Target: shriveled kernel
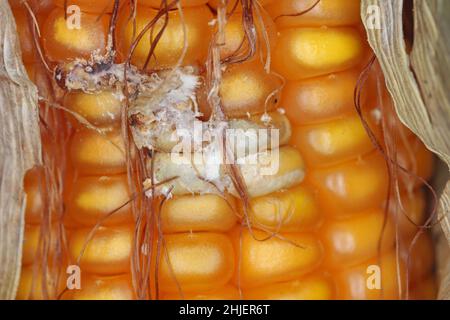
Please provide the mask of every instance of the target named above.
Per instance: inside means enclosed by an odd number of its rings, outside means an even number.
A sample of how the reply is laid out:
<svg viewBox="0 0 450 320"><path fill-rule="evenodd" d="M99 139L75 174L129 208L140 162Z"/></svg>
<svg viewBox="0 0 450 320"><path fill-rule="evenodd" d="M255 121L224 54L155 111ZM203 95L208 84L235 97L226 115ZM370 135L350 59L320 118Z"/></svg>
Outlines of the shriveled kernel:
<svg viewBox="0 0 450 320"><path fill-rule="evenodd" d="M134 225L127 225L118 227L100 227L96 230L91 239L89 238L92 228L77 229L72 232L69 238L69 254L72 261L78 261L80 256L80 268L85 272L106 275L111 275L125 273L130 270L130 258L131 254L134 230Z"/></svg>
<svg viewBox="0 0 450 320"><path fill-rule="evenodd" d="M375 148L365 129L361 120L357 115L352 115L341 119L321 124L296 127L293 128L293 133L291 139L291 144L299 149L304 156L306 164L310 167L318 167L330 165L345 161L369 153ZM374 134L380 136L380 128L374 126Z"/></svg>
<svg viewBox="0 0 450 320"><path fill-rule="evenodd" d="M69 109L77 115L88 121L92 125L101 127L116 126L120 125L121 109L122 105L120 100L114 92L108 90L106 91L102 91L90 94L79 91L71 91L67 93L64 99L64 106ZM70 115L71 122L76 127L82 127L86 125L74 116Z"/></svg>
<svg viewBox="0 0 450 320"><path fill-rule="evenodd" d="M321 215L317 204L315 195L308 189L308 186L301 185L287 190L283 190L264 196L251 199L247 213L254 228L260 228L285 232L293 232L303 230L309 230L317 225L321 219ZM242 219L244 219L244 212L242 204L239 208L241 213Z"/></svg>
<svg viewBox="0 0 450 320"><path fill-rule="evenodd" d="M317 0L308 0L304 1L292 0L279 0L271 2L266 8L269 13L279 27L284 28L304 26L313 26L317 27L326 26L352 26L357 25L361 22L360 13L360 0L320 0L317 4ZM295 14L297 13L304 13L302 14Z"/></svg>
<svg viewBox="0 0 450 320"><path fill-rule="evenodd" d="M387 193L388 181L386 163L382 156L376 151L366 157L326 168L310 170L306 180L311 183L318 193L319 200L326 215L336 217L343 217L351 215L355 212L379 206L384 202Z"/></svg>
<svg viewBox="0 0 450 320"><path fill-rule="evenodd" d="M389 250L394 246L395 238L395 228L393 222L389 218L385 223L385 216L383 210L371 210L359 213L352 217L344 220L336 221L326 221L320 232L326 254L326 263L329 268L344 268L361 263L377 255L380 248L382 253ZM381 239L381 248L379 246Z"/></svg>
<svg viewBox="0 0 450 320"><path fill-rule="evenodd" d="M288 81L282 91L280 106L286 110L286 113L294 126L323 122L329 120L340 118L348 114L355 114L354 99L354 92L360 72L357 70L352 70L300 81ZM366 98L366 94L361 97L361 104L365 106Z"/></svg>
<svg viewBox="0 0 450 320"><path fill-rule="evenodd" d="M364 43L359 33L356 29L348 28L290 28L281 31L273 59L274 65L274 69L289 80L298 80L343 71L351 68L359 64L364 55Z"/></svg>
<svg viewBox="0 0 450 320"><path fill-rule="evenodd" d="M55 8L49 15L44 24L42 35L44 51L48 59L57 62L62 62L79 58L89 58L91 54L94 50L98 50L100 53L104 53L106 46L106 40L110 18L107 14L99 18L98 14L82 13L81 20L79 26L75 26L66 20L63 8Z"/></svg>
<svg viewBox="0 0 450 320"><path fill-rule="evenodd" d="M116 225L133 222L133 218L129 202L131 197L128 185L128 179L126 174L123 175L79 177L71 189L73 189L67 199L67 214L80 225L89 226L93 226L101 221L103 225Z"/></svg>
<svg viewBox="0 0 450 320"><path fill-rule="evenodd" d="M242 230L242 236L238 227L233 233L232 237L234 241L236 257L240 257L239 262L241 266L237 266L234 278L235 283L239 284L243 288L251 288L277 282L288 281L293 280L311 271L318 266L322 258L322 247L315 236L308 234L295 233L281 234L274 236L269 232L265 232L254 229L251 232L247 229Z"/></svg>
<svg viewBox="0 0 450 320"><path fill-rule="evenodd" d="M245 299L252 300L330 300L334 298L334 285L331 279L319 274L315 274L300 279L288 282L273 284L249 290L244 290L243 294Z"/></svg>
<svg viewBox="0 0 450 320"><path fill-rule="evenodd" d="M87 274L83 276L80 290L69 290L63 295L63 299L78 300L132 300L136 298L132 284L131 274L108 276L100 276Z"/></svg>
<svg viewBox="0 0 450 320"><path fill-rule="evenodd" d="M234 198L230 196L223 197L216 195L193 195L177 196L172 199L166 201L162 207L161 214L161 220L163 231L167 233L195 231L226 231L230 229L235 225L237 218L235 211L236 207Z"/></svg>
<svg viewBox="0 0 450 320"><path fill-rule="evenodd" d="M70 143L70 156L72 164L79 173L91 175L93 174L102 175L106 175L117 174L126 172L126 156L124 142L120 130L104 135L92 130L86 129L81 129L74 134Z"/></svg>
<svg viewBox="0 0 450 320"><path fill-rule="evenodd" d="M154 55L150 58L149 67L161 69L173 67L179 62L183 55L185 41L184 36L186 30L186 35L187 49L182 61L182 65L199 65L204 63L207 55L209 40L211 36L211 31L208 23L213 18L207 6L197 6L183 9L183 21L178 10L173 10L169 12L169 17L168 24L163 34L155 48ZM118 48L123 57L127 57L132 44L134 42L133 35L138 35L144 30L146 25L157 15L158 10L150 9L148 7L138 6L135 21L129 19L130 14L129 10L124 10L118 23ZM132 57L131 62L138 67L143 67L147 60L152 43L164 24L164 18L158 20L153 28L146 32L137 46ZM134 25L136 28L136 33L134 33Z"/></svg>
<svg viewBox="0 0 450 320"><path fill-rule="evenodd" d="M231 278L235 263L233 248L229 237L223 234L215 233L184 233L184 234L164 235L165 248L161 252L159 260L159 281L162 292L178 292L179 288L186 292L192 292L207 291L217 289L225 285Z"/></svg>
<svg viewBox="0 0 450 320"><path fill-rule="evenodd" d="M222 287L211 291L201 292L202 293L194 292L187 292L182 295L179 293L169 293L163 294L162 299L165 300L240 300L240 295L238 289L235 287L230 285L226 285Z"/></svg>

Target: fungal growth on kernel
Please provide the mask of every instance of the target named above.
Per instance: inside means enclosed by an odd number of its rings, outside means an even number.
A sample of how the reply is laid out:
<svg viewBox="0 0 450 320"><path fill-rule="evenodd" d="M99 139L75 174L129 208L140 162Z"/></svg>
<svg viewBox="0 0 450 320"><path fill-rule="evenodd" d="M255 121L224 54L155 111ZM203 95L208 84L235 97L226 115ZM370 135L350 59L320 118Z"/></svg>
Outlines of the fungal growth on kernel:
<svg viewBox="0 0 450 320"><path fill-rule="evenodd" d="M380 69L362 30L359 0L30 0L10 1L21 43L22 58L29 75L38 88L44 165L28 172L24 181L27 197L25 239L17 299L381 299L435 298L433 242L428 232L435 212L425 203L437 201L428 182L433 172L433 155L397 118ZM367 270L373 265L380 266L382 290L366 287ZM81 268L81 289L70 289L66 283L68 265ZM81 14L79 28L73 28L67 23L73 14Z"/></svg>

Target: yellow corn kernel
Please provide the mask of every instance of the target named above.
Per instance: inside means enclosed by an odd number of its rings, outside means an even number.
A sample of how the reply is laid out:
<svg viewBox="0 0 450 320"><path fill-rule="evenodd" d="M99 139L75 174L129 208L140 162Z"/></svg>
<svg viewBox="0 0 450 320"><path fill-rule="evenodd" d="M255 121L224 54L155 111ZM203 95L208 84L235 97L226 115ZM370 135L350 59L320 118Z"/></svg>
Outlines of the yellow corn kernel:
<svg viewBox="0 0 450 320"><path fill-rule="evenodd" d="M274 65L274 69L289 80L297 80L343 71L351 68L359 64L364 54L364 45L361 37L357 30L350 28L291 28L282 30L281 29L279 38L273 59Z"/></svg>
<svg viewBox="0 0 450 320"><path fill-rule="evenodd" d="M262 64L258 59L251 61L236 65L231 66L224 72L220 87L220 94L223 108L226 115L231 118L239 118L251 115L261 114L267 111L272 111L277 107L279 99L278 92L282 84L281 79L274 74L266 73ZM209 117L210 111L210 107L206 103L205 96L200 102L201 111Z"/></svg>
<svg viewBox="0 0 450 320"><path fill-rule="evenodd" d="M180 299L187 300L240 300L240 295L238 290L235 286L227 285L225 286L214 290L201 293L191 292L187 292L183 294L177 293L169 293L163 294L162 299L165 300L182 300Z"/></svg>
<svg viewBox="0 0 450 320"><path fill-rule="evenodd" d="M280 106L286 110L286 113L294 126L298 126L308 124L319 123L330 120L339 119L348 114L355 114L354 99L354 92L360 72L353 68L352 70L309 79L301 81L288 81L282 91ZM362 105L366 105L367 97L365 93L361 98Z"/></svg>
<svg viewBox="0 0 450 320"><path fill-rule="evenodd" d="M367 133L360 119L357 115L353 115L341 119L326 123L299 127L294 127L291 139L291 144L299 149L304 156L306 164L310 167L319 167L334 164L366 154L373 150L374 146ZM380 135L379 130L374 130L375 134ZM376 126L375 129L380 129Z"/></svg>
<svg viewBox="0 0 450 320"><path fill-rule="evenodd" d="M103 15L100 17L96 14L82 13L82 17L78 25L77 21L67 20L66 22L64 9L60 8L55 8L49 15L44 24L42 33L43 45L47 58L56 62L68 61L77 58L89 58L92 52L98 50L103 54L106 48L109 19L108 15Z"/></svg>
<svg viewBox="0 0 450 320"><path fill-rule="evenodd" d="M114 125L120 125L120 120L122 104L120 100L113 91L103 91L90 94L79 91L71 91L66 94L64 100L64 106L73 112L86 120L91 124L98 127L106 127ZM71 121L75 127L83 127L85 124L81 122L75 116L71 116Z"/></svg>
<svg viewBox="0 0 450 320"><path fill-rule="evenodd" d="M385 159L376 151L373 153L363 158L347 162L327 168L310 170L307 179L318 193L320 203L326 215L336 217L344 217L350 215L354 212L364 210L368 208L380 206L384 202L387 192L388 180Z"/></svg>
<svg viewBox="0 0 450 320"><path fill-rule="evenodd" d="M307 0L303 1L291 0L277 0L268 5L266 9L279 27L286 28L304 26L312 27L310 26L320 27L325 25L330 27L335 26L348 26L360 24L360 0L321 0L316 4L317 0ZM296 13L301 13L308 10L306 13L296 15Z"/></svg>
<svg viewBox="0 0 450 320"><path fill-rule="evenodd" d="M154 55L150 60L149 67L161 69L173 67L183 58L182 65L199 65L204 63L207 55L209 40L211 36L211 31L208 23L213 18L207 6L198 6L183 9L183 19L177 9L169 11L169 17L168 24L154 51ZM150 9L146 7L137 6L136 21L129 19L130 13L128 9L123 10L118 23L118 49L124 58L128 57L129 51L137 35L138 35L144 30L146 25L157 15L158 10ZM143 67L146 61L150 51L151 45L157 34L162 28L164 24L164 19L159 19L153 28L147 31L137 46L132 58L130 62L139 67ZM185 37L186 35L187 51L183 57L183 52L185 44Z"/></svg>
<svg viewBox="0 0 450 320"><path fill-rule="evenodd" d="M131 275L128 274L111 276L100 276L87 274L82 276L81 285L81 289L77 289L66 291L63 296L63 299L78 300L131 300L135 299L134 290L132 286Z"/></svg>
<svg viewBox="0 0 450 320"><path fill-rule="evenodd" d="M235 211L235 200L230 196L223 197L216 195L206 194L204 195L192 195L178 196L165 202L161 211L161 220L163 231L166 233L197 231L227 231L235 225L237 218Z"/></svg>
<svg viewBox="0 0 450 320"><path fill-rule="evenodd" d="M331 300L334 296L334 285L330 278L324 276L316 273L315 275L307 276L298 280L282 283L273 284L249 290L244 290L244 298L250 300Z"/></svg>
<svg viewBox="0 0 450 320"><path fill-rule="evenodd" d="M231 242L228 236L218 233L185 233L181 234L164 235L165 248L161 248L161 253L159 259L159 281L162 292L177 292L180 288L184 292L192 292L207 291L217 289L225 285L231 279L235 263L233 249Z"/></svg>
<svg viewBox="0 0 450 320"><path fill-rule="evenodd" d="M77 131L72 138L70 148L70 156L72 163L78 173L90 175L94 174L101 175L106 175L126 173L126 156L124 142L120 130L115 132L104 135L92 130L85 129Z"/></svg>
<svg viewBox="0 0 450 320"><path fill-rule="evenodd" d="M337 221L326 221L321 231L321 236L322 242L325 248L326 264L331 268L343 268L361 263L377 255L381 237L382 237L381 247L381 252L385 252L393 247L395 239L395 229L392 221L387 220L385 225L384 214L383 210L370 210L370 211L358 213L354 216L348 219Z"/></svg>
<svg viewBox="0 0 450 320"><path fill-rule="evenodd" d="M122 175L110 176L99 176L79 177L73 186L67 201L67 213L73 221L81 225L90 226L95 226L102 218L102 225L112 225L125 224L133 222L129 201L131 197L128 186L128 179L126 174Z"/></svg>
<svg viewBox="0 0 450 320"><path fill-rule="evenodd" d="M301 185L287 190L283 190L264 196L251 199L247 213L251 222L254 227L269 230L287 232L292 232L310 230L319 224L321 216L314 194L305 186ZM244 219L244 212L242 204L239 208L242 218Z"/></svg>
<svg viewBox="0 0 450 320"><path fill-rule="evenodd" d="M93 273L104 275L111 275L125 273L130 270L130 260L134 230L134 225L126 225L118 227L99 227L95 232L91 238L89 238L92 228L77 229L72 232L69 238L69 254L72 262L77 262L80 256L80 267L84 272Z"/></svg>
<svg viewBox="0 0 450 320"><path fill-rule="evenodd" d="M397 280L397 267L395 250L383 255L380 259L372 259L355 267L349 268L345 268L334 276L336 282L338 299L350 300L362 300L399 299L399 286ZM400 274L405 275L403 269ZM378 283L377 276L381 277ZM402 279L402 286L405 285Z"/></svg>
<svg viewBox="0 0 450 320"><path fill-rule="evenodd" d="M236 256L240 258L235 274L234 281L243 288L251 288L272 283L293 280L311 271L319 265L323 255L321 246L317 238L312 235L304 233L293 233L273 235L270 233L260 231L253 229L251 233L246 227L240 235L240 230L238 227L232 234L235 248Z"/></svg>

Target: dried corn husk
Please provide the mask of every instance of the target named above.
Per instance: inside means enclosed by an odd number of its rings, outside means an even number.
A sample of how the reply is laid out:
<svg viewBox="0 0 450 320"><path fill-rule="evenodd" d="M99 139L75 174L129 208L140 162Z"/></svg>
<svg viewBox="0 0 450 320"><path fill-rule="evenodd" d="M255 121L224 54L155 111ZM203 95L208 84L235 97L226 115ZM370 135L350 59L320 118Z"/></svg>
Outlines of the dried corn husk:
<svg viewBox="0 0 450 320"><path fill-rule="evenodd" d="M412 51L408 52L404 42L403 17L404 0L362 0L361 10L362 18L366 28L369 41L378 59L383 71L388 89L394 101L396 110L402 122L420 137L427 147L438 155L440 159L450 166L450 63L450 21L450 2L446 0L414 0L414 39ZM448 167L438 174L446 176L439 203L439 214L441 230L441 239L438 239L438 267L441 272L439 299L450 299L450 261L449 257L450 237L450 182L448 178Z"/></svg>
<svg viewBox="0 0 450 320"><path fill-rule="evenodd" d="M15 23L7 0L0 0L0 153L0 299L14 299L20 274L22 250L25 205L26 199L23 187L23 177L26 171L36 164L41 163L40 150L39 118L37 108L37 90L33 83L29 80L21 59Z"/></svg>
<svg viewBox="0 0 450 320"><path fill-rule="evenodd" d="M450 163L450 147L449 130L450 112L448 80L450 73L449 62L450 28L449 24L450 4L449 0L415 0L415 14L414 19L416 24L414 48L409 56L402 40L402 10L403 0L362 0L362 14L367 30L369 40L377 56L385 74L388 87L393 97L397 111L402 121L423 140L426 145L448 164ZM29 81L21 61L14 21L7 0L0 0L0 176L0 299L14 299L19 277L23 235L25 199L22 182L25 171L34 165L41 163L37 105L37 91L33 84ZM447 180L440 201L440 210L443 241L438 241L437 248L441 263L442 276L440 290L440 298L450 298L450 263L444 264L450 241L450 184ZM379 11L381 30L371 28L367 15L369 6L376 6ZM410 66L415 70L415 75L411 71Z"/></svg>

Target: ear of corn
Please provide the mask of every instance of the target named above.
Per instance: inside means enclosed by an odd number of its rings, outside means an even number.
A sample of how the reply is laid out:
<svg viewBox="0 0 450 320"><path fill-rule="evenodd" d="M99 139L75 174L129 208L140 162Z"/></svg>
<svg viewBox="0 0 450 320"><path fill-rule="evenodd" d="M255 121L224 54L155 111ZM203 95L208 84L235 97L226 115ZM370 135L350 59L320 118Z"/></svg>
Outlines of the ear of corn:
<svg viewBox="0 0 450 320"><path fill-rule="evenodd" d="M207 174L208 168L172 165L168 153L158 153L155 157L157 183L180 175L178 180L166 182L174 197L161 203L159 225L154 226L155 236L162 236L165 245L139 248L152 270L158 267L157 281L148 285L152 293L163 299L398 299L407 281L413 298L431 298L435 290L432 272L433 252L429 235L422 235L409 258L407 248L417 229L398 207L391 207L386 222L384 208L390 180L385 159L375 148L354 108L353 94L360 73L370 53L360 29L359 0L322 0L314 6L315 1L282 0L278 1L260 1L263 23L256 23L258 50L271 57L273 72L268 72L259 57L224 69L219 91L224 112L235 123L246 120L261 126L261 117L268 112L286 129L279 147L280 168L275 176L262 176L252 167L240 169L250 197L248 203L233 186L222 196L213 186L198 177L198 172ZM133 214L133 190L141 181L130 182L127 175L127 149L121 130L122 100L111 88L95 92L69 91L60 99L72 128L69 140L64 192L64 224L67 234L61 278L54 274L47 277L49 291L43 295L42 272L33 268L42 237L48 238L51 248L57 246L51 242L58 237L57 221L46 221L48 228L43 229L44 200L47 192L39 169L31 170L24 181L28 196L22 278L17 299L61 298L68 299L133 299L137 297L131 274L136 218ZM214 27L211 22L214 16L204 0L181 1L182 13L175 9L169 12L168 24L152 56L147 60L151 44L149 32L136 47L130 62L136 66L160 70L181 65L203 69ZM64 0L54 0L49 6L35 7L42 34L42 47L46 58L57 63L66 63L76 58L88 58L93 51L104 55L107 45L108 27L114 1L72 0L84 12L80 29L68 29L64 15ZM117 27L117 42L120 62L125 60L136 36L157 14L161 4L159 0L138 0L134 32L129 7L123 0ZM394 118L393 128L400 137L397 162L426 181L432 173L432 156L416 138ZM426 211L422 182L401 171L399 178L403 204L410 219L419 224L425 221ZM242 22L242 9L239 2L225 29L225 42L219 51L224 59L247 46ZM384 139L375 83L370 81L362 96L363 114L377 139ZM25 65L33 79L35 60L31 36L25 32L28 21L25 8L14 5ZM65 290L65 266L78 263L82 271L82 290ZM366 284L368 266L381 266L383 291L369 289ZM208 117L207 92L203 87L198 90L199 109ZM404 245L400 256L396 256L396 233ZM154 37L164 26L160 18L153 29ZM281 113L285 112L290 124L285 125ZM208 1L212 8L218 8L218 1ZM232 11L234 1L230 1L226 10ZM84 120L97 129L87 128ZM406 280L406 267L411 272Z"/></svg>

